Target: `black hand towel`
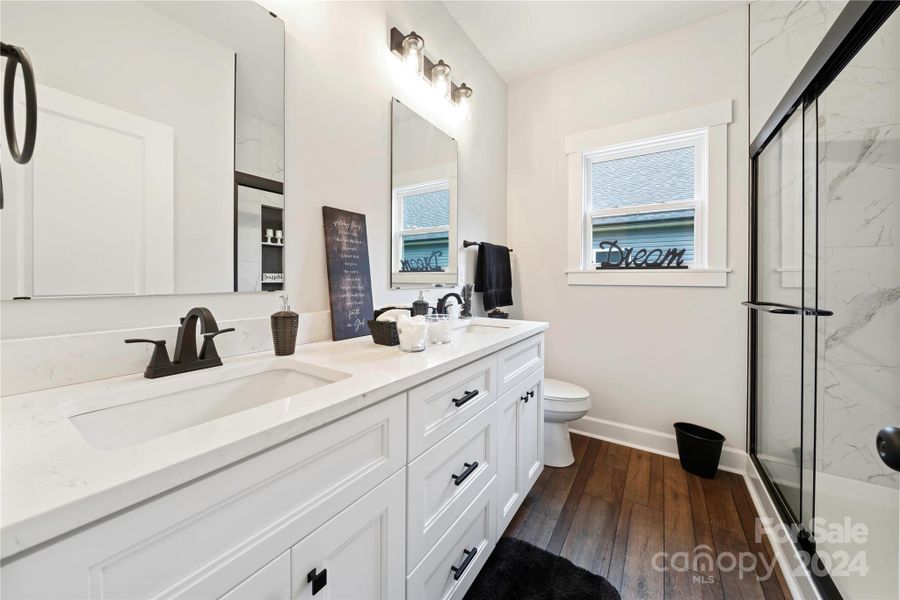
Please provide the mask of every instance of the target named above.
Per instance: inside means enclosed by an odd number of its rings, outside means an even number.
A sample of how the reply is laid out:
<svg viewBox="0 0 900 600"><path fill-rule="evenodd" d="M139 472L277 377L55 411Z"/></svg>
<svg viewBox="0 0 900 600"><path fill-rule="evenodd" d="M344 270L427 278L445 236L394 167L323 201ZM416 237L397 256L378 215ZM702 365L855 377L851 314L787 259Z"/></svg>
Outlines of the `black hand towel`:
<svg viewBox="0 0 900 600"><path fill-rule="evenodd" d="M510 259L510 250L506 247L483 242L479 247L477 259L475 278L475 292L483 292L483 304L486 311L499 307L512 305L512 281Z"/></svg>

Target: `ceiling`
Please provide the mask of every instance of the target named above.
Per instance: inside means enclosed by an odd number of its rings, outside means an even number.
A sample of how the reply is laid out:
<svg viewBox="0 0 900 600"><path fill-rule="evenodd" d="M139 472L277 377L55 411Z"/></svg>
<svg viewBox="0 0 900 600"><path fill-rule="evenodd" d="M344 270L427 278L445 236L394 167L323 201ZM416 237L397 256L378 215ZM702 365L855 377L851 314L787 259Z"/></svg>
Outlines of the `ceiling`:
<svg viewBox="0 0 900 600"><path fill-rule="evenodd" d="M725 1L521 1L474 0L448 1L442 3L504 80L508 83L513 83L598 54L676 29L736 8L747 3L739 0Z"/></svg>

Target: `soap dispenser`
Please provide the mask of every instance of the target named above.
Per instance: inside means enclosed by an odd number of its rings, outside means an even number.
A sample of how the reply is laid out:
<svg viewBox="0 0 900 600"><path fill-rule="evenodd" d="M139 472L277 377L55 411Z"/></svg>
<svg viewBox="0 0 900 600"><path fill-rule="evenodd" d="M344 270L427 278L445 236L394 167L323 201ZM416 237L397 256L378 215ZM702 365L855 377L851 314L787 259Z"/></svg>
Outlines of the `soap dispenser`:
<svg viewBox="0 0 900 600"><path fill-rule="evenodd" d="M291 311L287 295L281 295L282 305L282 310L271 315L271 327L273 339L274 351L277 356L284 356L294 354L296 345L299 320L299 315L295 312Z"/></svg>
<svg viewBox="0 0 900 600"><path fill-rule="evenodd" d="M419 296L417 300L412 303L413 313L414 316L424 315L428 315L429 309L434 312L434 308L430 306L427 300L425 300L423 291L419 291Z"/></svg>

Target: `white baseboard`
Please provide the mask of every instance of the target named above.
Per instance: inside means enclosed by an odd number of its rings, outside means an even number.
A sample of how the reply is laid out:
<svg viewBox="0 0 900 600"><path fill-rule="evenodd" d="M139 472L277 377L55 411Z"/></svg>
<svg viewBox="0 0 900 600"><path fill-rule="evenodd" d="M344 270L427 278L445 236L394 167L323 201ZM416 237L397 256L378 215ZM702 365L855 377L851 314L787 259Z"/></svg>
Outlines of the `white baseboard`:
<svg viewBox="0 0 900 600"><path fill-rule="evenodd" d="M648 429L587 416L570 424L569 428L571 432L674 458L678 457L675 435ZM720 462L720 469L744 475L746 471L747 458L746 451L724 446Z"/></svg>

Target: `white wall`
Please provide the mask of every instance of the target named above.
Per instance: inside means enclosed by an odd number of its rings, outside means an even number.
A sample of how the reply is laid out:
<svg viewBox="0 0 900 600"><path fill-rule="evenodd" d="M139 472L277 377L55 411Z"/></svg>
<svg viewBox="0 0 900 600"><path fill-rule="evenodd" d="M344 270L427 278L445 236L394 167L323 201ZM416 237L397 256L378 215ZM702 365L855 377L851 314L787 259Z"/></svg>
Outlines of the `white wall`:
<svg viewBox="0 0 900 600"><path fill-rule="evenodd" d="M414 299L414 291L389 291L390 220L390 100L394 96L459 139L459 238L506 242L506 86L440 3L302 3L271 1L264 4L286 21L286 100L285 133L287 288L295 311L309 313L328 309L321 206L328 205L367 213L375 306ZM276 294L209 294L161 297L12 301L3 302L0 329L5 363L15 347L5 342L16 338L175 325L189 307L207 305L221 321L266 317L281 306ZM444 59L454 68L454 81L464 80L474 90L472 119L459 125L419 87L408 80L387 47L390 26L406 31L414 29L425 38L428 55ZM136 349L124 366L94 376L143 371L147 357ZM475 251L461 251L465 278L471 282ZM427 294L434 303L437 292Z"/></svg>
<svg viewBox="0 0 900 600"><path fill-rule="evenodd" d="M726 435L728 446L744 449L746 414L746 309L739 304L747 294L747 184L748 180L747 69L748 60L747 7L604 54L509 87L509 241L517 260L519 315L552 323L547 335L547 376L569 380L588 388L594 400L590 417L671 434L673 421L688 420L714 428ZM733 269L726 288L575 286L566 285L566 236L567 164L562 143L566 135L679 110L722 99L734 99L734 120L728 130L728 266Z"/></svg>
<svg viewBox="0 0 900 600"><path fill-rule="evenodd" d="M39 83L172 127L175 132L175 290L180 293L231 290L233 285L232 241L233 199L234 79L234 54L231 50L192 31L138 2L4 2L2 25L3 41L24 46L31 56ZM147 82L161 82L157 87Z"/></svg>

